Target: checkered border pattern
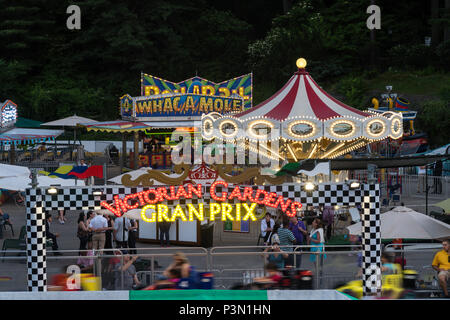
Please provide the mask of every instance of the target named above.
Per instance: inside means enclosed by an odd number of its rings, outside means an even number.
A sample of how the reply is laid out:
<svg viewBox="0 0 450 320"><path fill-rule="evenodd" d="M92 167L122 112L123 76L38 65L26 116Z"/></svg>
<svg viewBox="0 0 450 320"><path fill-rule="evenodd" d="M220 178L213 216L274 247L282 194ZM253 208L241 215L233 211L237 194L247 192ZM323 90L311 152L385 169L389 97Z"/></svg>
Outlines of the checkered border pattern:
<svg viewBox="0 0 450 320"><path fill-rule="evenodd" d="M331 183L329 184L319 184L317 190L308 193L302 189L300 184L290 184L263 186L265 191L277 193L285 198L299 202L304 206L310 205L315 206L326 204L331 205L363 205L364 209L363 220L364 229L362 235L364 247L363 258L363 282L365 292L373 292L381 289L381 250L379 210L379 200L380 194L379 185L361 185L360 189L352 190L344 183ZM122 198L126 195L149 189L144 187L102 186L95 187L104 191L102 196L93 196L93 187L82 187L60 188L58 195L47 195L45 189L26 189L27 213L27 245L28 267L28 281L29 291L46 291L46 254L45 245L46 241L45 234L45 211L62 209L71 210L99 210L101 201L112 202L114 195L118 195ZM167 205L171 206L176 203L183 204L197 204L203 200L195 198L192 199L181 199L177 201L166 201ZM210 186L204 186L203 195L206 200L210 198ZM215 192L219 195L223 191L223 186L218 185ZM233 190L235 185L229 185L227 189L229 195ZM262 186L250 186L256 191ZM239 199L235 199L236 204Z"/></svg>
<svg viewBox="0 0 450 320"><path fill-rule="evenodd" d="M362 221L362 236L363 256L362 267L364 295L375 294L379 294L381 291L381 225L380 214L380 189L378 184L374 184L370 185L363 185L362 189L364 193Z"/></svg>
<svg viewBox="0 0 450 320"><path fill-rule="evenodd" d="M28 282L28 291L47 291L47 285L46 258L45 215L44 208L40 189L33 190L33 197L30 196L30 189L28 189L26 193L26 210L27 222L26 226L27 236L26 246L27 256Z"/></svg>
<svg viewBox="0 0 450 320"><path fill-rule="evenodd" d="M42 201L46 211L59 209L72 210L97 210L101 209L100 204L101 200L101 196L93 196L93 187L78 187L66 188L62 187L58 189L58 194L52 195L46 194L46 189L27 189L30 197L30 201L35 201L37 194L44 196ZM98 189L102 188L94 188Z"/></svg>

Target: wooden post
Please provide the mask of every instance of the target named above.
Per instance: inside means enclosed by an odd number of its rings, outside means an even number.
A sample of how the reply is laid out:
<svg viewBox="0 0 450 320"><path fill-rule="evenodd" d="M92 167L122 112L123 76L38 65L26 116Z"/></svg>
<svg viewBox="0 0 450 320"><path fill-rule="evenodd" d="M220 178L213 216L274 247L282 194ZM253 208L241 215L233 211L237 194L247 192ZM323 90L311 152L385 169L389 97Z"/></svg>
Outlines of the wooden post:
<svg viewBox="0 0 450 320"><path fill-rule="evenodd" d="M140 132L136 131L134 133L134 169L138 169L139 150L139 133Z"/></svg>
<svg viewBox="0 0 450 320"><path fill-rule="evenodd" d="M12 142L10 145L10 164L13 165L16 163L16 159L15 144Z"/></svg>
<svg viewBox="0 0 450 320"><path fill-rule="evenodd" d="M125 167L126 163L127 147L126 134L124 131L122 134L122 151L120 165L120 172L121 174L124 167Z"/></svg>

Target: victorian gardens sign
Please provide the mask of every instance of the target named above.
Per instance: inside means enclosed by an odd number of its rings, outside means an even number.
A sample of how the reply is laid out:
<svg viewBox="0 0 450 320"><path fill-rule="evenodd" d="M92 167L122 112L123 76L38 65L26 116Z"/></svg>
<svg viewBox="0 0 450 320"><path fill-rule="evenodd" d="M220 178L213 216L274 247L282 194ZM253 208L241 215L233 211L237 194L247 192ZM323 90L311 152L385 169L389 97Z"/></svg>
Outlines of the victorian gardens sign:
<svg viewBox="0 0 450 320"><path fill-rule="evenodd" d="M216 181L211 185L209 195L205 195L204 186L200 184L195 185L189 184L177 186L152 188L120 198L118 194L114 196L114 203L111 204L105 201L101 201L101 206L110 211L119 217L128 211L134 209L141 208L141 217L144 222L151 222L174 221L178 218L184 221L191 221L198 220L203 221L208 218L210 221L220 220L225 221L245 221L249 220L256 221L255 210L258 205L264 205L272 208L279 209L288 216L294 216L302 206L299 202L293 201L280 196L273 192L268 192L262 189L254 189L248 186L242 186L236 185L230 194L226 191L218 191L218 187L221 186L226 190L228 189L228 183L224 181ZM176 203L172 208L163 202L185 199L194 199L204 200L196 205L192 204L181 205ZM207 218L205 213L210 213ZM234 203L236 199L239 203Z"/></svg>

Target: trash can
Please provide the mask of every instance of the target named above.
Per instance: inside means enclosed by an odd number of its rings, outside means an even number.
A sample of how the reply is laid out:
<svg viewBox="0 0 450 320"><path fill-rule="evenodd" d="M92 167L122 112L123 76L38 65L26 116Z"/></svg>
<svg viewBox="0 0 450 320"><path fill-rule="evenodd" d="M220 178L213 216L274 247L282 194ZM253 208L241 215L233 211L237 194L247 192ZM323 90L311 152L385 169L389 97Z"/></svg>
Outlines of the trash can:
<svg viewBox="0 0 450 320"><path fill-rule="evenodd" d="M201 236L201 246L207 248L212 247L213 245L214 226L215 222L210 222L212 223L207 223L200 226Z"/></svg>

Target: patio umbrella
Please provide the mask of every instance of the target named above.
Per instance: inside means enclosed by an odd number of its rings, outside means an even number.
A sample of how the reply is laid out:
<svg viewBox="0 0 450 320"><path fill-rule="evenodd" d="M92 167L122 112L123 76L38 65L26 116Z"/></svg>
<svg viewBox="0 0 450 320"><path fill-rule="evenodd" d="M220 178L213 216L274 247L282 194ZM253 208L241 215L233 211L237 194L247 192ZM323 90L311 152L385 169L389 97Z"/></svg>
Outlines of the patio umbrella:
<svg viewBox="0 0 450 320"><path fill-rule="evenodd" d="M442 239L450 237L450 225L418 212L406 207L399 206L385 213L381 214L381 239L388 239L404 238L414 239ZM346 227L349 231L350 235L360 235L362 230L362 223L360 222Z"/></svg>
<svg viewBox="0 0 450 320"><path fill-rule="evenodd" d="M78 124L85 123L96 123L97 121L87 118L78 116L74 114L73 116L68 117L48 122L40 124L42 125L40 126L44 126L65 127L74 128L74 142L76 139L76 128Z"/></svg>
<svg viewBox="0 0 450 320"><path fill-rule="evenodd" d="M431 206L436 206L441 208L444 209L445 213L450 214L450 198L449 198L445 200L440 202L433 205Z"/></svg>

